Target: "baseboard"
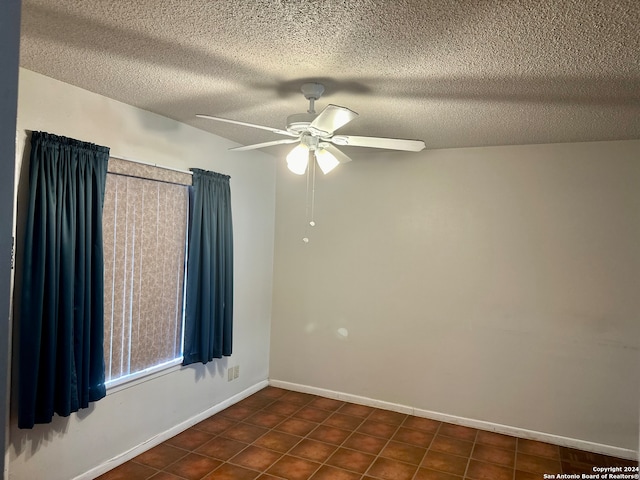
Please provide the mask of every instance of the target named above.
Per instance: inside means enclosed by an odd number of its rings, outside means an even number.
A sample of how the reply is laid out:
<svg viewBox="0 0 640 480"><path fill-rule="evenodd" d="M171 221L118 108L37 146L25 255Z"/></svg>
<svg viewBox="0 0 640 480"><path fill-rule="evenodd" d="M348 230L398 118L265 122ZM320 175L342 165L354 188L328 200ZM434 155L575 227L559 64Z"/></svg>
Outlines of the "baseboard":
<svg viewBox="0 0 640 480"><path fill-rule="evenodd" d="M441 413L374 399L362 396L278 380L269 379L269 385L289 390L296 391L373 407L417 416L469 427L553 444L626 459L638 460L638 451L576 439L515 427Z"/></svg>
<svg viewBox="0 0 640 480"><path fill-rule="evenodd" d="M268 385L268 380L263 380L235 395L223 401L171 428L159 434L98 466L74 478L73 480L91 480L124 463L187 429L205 419L217 413L251 395L262 389Z"/></svg>

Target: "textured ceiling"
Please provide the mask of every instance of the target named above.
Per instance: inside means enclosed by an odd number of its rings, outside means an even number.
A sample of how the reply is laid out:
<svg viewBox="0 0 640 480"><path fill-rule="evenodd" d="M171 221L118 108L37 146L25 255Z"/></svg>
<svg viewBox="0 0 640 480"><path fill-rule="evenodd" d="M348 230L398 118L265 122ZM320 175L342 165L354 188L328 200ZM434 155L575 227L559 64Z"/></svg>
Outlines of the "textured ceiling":
<svg viewBox="0 0 640 480"><path fill-rule="evenodd" d="M329 103L347 106L361 115L339 133L421 139L431 148L585 141L640 138L640 2L636 0L460 0L335 0L313 1L287 0L23 0L21 63L23 67L246 144L276 139L268 132L194 118L197 112L283 128L288 114L304 112L308 105L298 88L307 80L321 81L326 87L325 96L317 102L317 111ZM356 157L372 150L352 148L347 153Z"/></svg>

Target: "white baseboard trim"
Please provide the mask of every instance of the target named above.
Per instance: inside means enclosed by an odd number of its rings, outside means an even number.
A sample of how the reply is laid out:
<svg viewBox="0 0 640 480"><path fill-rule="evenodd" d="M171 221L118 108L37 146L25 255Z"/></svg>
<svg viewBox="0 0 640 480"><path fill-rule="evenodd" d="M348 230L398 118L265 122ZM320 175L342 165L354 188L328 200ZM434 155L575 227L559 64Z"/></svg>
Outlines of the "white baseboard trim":
<svg viewBox="0 0 640 480"><path fill-rule="evenodd" d="M269 379L269 385L285 389L349 402L436 420L440 421L523 438L550 443L556 445L632 460L638 460L638 451L612 446L576 439L510 426L421 409L399 404L378 400L362 396L273 379Z"/></svg>
<svg viewBox="0 0 640 480"><path fill-rule="evenodd" d="M117 456L98 466L74 478L73 480L91 480L139 455L187 429L205 419L217 413L268 386L268 380L263 380L231 397L184 421Z"/></svg>

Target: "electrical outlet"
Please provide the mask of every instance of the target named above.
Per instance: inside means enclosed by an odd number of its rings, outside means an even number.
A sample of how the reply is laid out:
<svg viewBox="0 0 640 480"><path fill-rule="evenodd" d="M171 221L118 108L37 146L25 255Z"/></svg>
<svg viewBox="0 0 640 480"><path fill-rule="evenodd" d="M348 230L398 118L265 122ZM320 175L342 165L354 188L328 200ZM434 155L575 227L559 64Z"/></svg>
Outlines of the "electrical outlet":
<svg viewBox="0 0 640 480"><path fill-rule="evenodd" d="M234 369L234 379L238 378L239 376L240 369L239 365L235 365L233 369Z"/></svg>
<svg viewBox="0 0 640 480"><path fill-rule="evenodd" d="M228 381L232 381L234 378L234 368L232 367L228 369Z"/></svg>

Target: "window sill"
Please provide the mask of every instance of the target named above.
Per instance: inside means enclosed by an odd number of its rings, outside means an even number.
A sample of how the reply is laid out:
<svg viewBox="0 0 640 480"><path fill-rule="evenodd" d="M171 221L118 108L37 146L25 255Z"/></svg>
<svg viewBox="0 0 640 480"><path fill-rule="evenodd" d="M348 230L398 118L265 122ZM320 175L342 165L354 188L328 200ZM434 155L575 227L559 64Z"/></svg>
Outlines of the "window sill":
<svg viewBox="0 0 640 480"><path fill-rule="evenodd" d="M107 395L115 393L138 385L143 383L179 370L182 368L182 364L183 358L181 357L134 374L119 378L112 381L106 382L106 387Z"/></svg>

